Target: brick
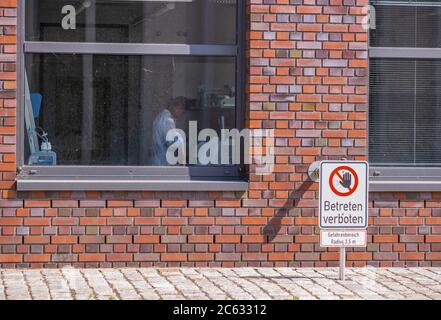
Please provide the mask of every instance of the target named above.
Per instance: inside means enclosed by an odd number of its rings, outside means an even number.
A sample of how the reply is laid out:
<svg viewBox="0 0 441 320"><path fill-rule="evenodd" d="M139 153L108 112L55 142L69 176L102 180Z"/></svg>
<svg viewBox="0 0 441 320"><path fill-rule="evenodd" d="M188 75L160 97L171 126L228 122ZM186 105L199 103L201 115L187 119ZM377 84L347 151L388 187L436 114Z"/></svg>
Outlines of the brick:
<svg viewBox="0 0 441 320"><path fill-rule="evenodd" d="M243 253L242 258L245 261L264 261L268 259L268 255L265 253L253 253L245 252L247 253Z"/></svg>
<svg viewBox="0 0 441 320"><path fill-rule="evenodd" d="M106 225L107 220L105 219L107 218L85 217L81 217L80 220L80 225L96 225L94 226Z"/></svg>
<svg viewBox="0 0 441 320"><path fill-rule="evenodd" d="M427 260L431 261L429 260L440 261L441 259L441 252L429 252L427 253L426 254L426 260ZM1 255L0 257L0 262L1 260Z"/></svg>
<svg viewBox="0 0 441 320"><path fill-rule="evenodd" d="M320 255L320 260L323 261L338 261L339 259L339 253L337 252L325 252Z"/></svg>
<svg viewBox="0 0 441 320"><path fill-rule="evenodd" d="M265 243L266 241L266 236L264 235L243 235L242 238L242 243Z"/></svg>
<svg viewBox="0 0 441 320"><path fill-rule="evenodd" d="M383 260L387 261L398 260L398 253L390 252L374 252L373 255L373 259L376 260Z"/></svg>
<svg viewBox="0 0 441 320"><path fill-rule="evenodd" d="M347 260L350 261L367 261L372 260L372 253L370 252L348 252L347 255Z"/></svg>
<svg viewBox="0 0 441 320"><path fill-rule="evenodd" d="M25 236L24 239L24 243L27 244L49 244L51 240L49 236Z"/></svg>
<svg viewBox="0 0 441 320"><path fill-rule="evenodd" d="M139 254L134 254L134 261L138 261L143 262L147 261L150 262L158 262L160 259L160 254L148 253L144 254L143 253Z"/></svg>
<svg viewBox="0 0 441 320"><path fill-rule="evenodd" d="M431 243L441 243L441 235L426 235L425 238L426 242Z"/></svg>
<svg viewBox="0 0 441 320"><path fill-rule="evenodd" d="M437 218L439 217L434 218L436 217L427 217L426 220L426 224L431 225L441 225L441 217Z"/></svg>
<svg viewBox="0 0 441 320"><path fill-rule="evenodd" d="M158 200L144 200L140 201L135 201L135 207L140 207L155 208L160 207L160 201Z"/></svg>
<svg viewBox="0 0 441 320"><path fill-rule="evenodd" d="M153 226L158 225L161 223L161 219L160 218L150 217L136 217L135 220L134 224L137 225L151 225Z"/></svg>
<svg viewBox="0 0 441 320"><path fill-rule="evenodd" d="M74 208L78 207L78 201L74 200L53 200L52 203L52 207L57 208Z"/></svg>
<svg viewBox="0 0 441 320"><path fill-rule="evenodd" d="M239 235L216 235L215 238L215 242L218 243L239 243L241 240L241 236Z"/></svg>
<svg viewBox="0 0 441 320"><path fill-rule="evenodd" d="M126 262L133 261L133 254L125 253L108 253L110 254L106 254L106 260L110 262Z"/></svg>
<svg viewBox="0 0 441 320"><path fill-rule="evenodd" d="M268 257L269 261L290 261L294 260L294 253L269 253Z"/></svg>
<svg viewBox="0 0 441 320"><path fill-rule="evenodd" d="M160 237L156 235L145 235L141 236L135 236L134 239L134 243L159 243L160 241Z"/></svg>
<svg viewBox="0 0 441 320"><path fill-rule="evenodd" d="M27 254L25 255L24 256L24 262L28 262L35 263L37 262L44 263L48 261L50 261L50 255L48 254Z"/></svg>
<svg viewBox="0 0 441 320"><path fill-rule="evenodd" d="M187 225L187 219L183 218L175 218L167 217L162 219L162 224L165 225Z"/></svg>
<svg viewBox="0 0 441 320"><path fill-rule="evenodd" d="M133 207L133 201L125 200L108 200L107 202L107 206L110 208L118 208Z"/></svg>
<svg viewBox="0 0 441 320"><path fill-rule="evenodd" d="M236 253L216 253L215 256L215 260L218 261L238 261L241 259L241 255Z"/></svg>
<svg viewBox="0 0 441 320"><path fill-rule="evenodd" d="M106 238L106 242L109 243L132 243L132 236L107 236Z"/></svg>
<svg viewBox="0 0 441 320"><path fill-rule="evenodd" d="M241 200L218 200L215 203L217 208L218 207L240 207L241 202L239 201Z"/></svg>
<svg viewBox="0 0 441 320"><path fill-rule="evenodd" d="M215 220L211 217L192 217L194 218L189 218L189 224L192 225L213 225Z"/></svg>
<svg viewBox="0 0 441 320"><path fill-rule="evenodd" d="M22 262L23 256L24 255L18 254L0 254L0 263L18 263Z"/></svg>
<svg viewBox="0 0 441 320"><path fill-rule="evenodd" d="M400 225L422 225L424 220L422 219L424 218L414 217L400 217L399 221L400 223Z"/></svg>
<svg viewBox="0 0 441 320"><path fill-rule="evenodd" d="M20 226L22 223L23 219L21 218L4 217L0 217L0 226Z"/></svg>
<svg viewBox="0 0 441 320"><path fill-rule="evenodd" d="M80 236L79 239L79 243L84 244L96 244L105 243L105 236L85 235L87 236Z"/></svg>
<svg viewBox="0 0 441 320"><path fill-rule="evenodd" d="M110 225L131 225L133 224L133 220L132 218L120 217L110 217L108 218L107 219L107 224Z"/></svg>
<svg viewBox="0 0 441 320"><path fill-rule="evenodd" d="M89 254L84 253L79 255L79 262L104 262L106 259L106 255L104 254L97 253Z"/></svg>
<svg viewBox="0 0 441 320"><path fill-rule="evenodd" d="M81 200L80 203L80 207L85 208L104 208L106 205L106 201L102 200Z"/></svg>
<svg viewBox="0 0 441 320"><path fill-rule="evenodd" d="M245 217L243 218L242 219L242 224L247 225L266 225L267 221L268 221L267 218L263 217Z"/></svg>
<svg viewBox="0 0 441 320"><path fill-rule="evenodd" d="M22 237L20 236L0 236L0 245L11 244L21 244L22 242Z"/></svg>
<svg viewBox="0 0 441 320"><path fill-rule="evenodd" d="M191 261L213 261L214 259L214 254L210 253L192 253L188 254L188 260Z"/></svg>
<svg viewBox="0 0 441 320"><path fill-rule="evenodd" d="M299 253L295 253L295 260L306 261L316 261L320 260L320 255L319 253L315 253L297 252Z"/></svg>
<svg viewBox="0 0 441 320"><path fill-rule="evenodd" d="M212 243L214 239L214 236L212 235L192 235L188 236L188 242L191 243Z"/></svg>
<svg viewBox="0 0 441 320"><path fill-rule="evenodd" d="M398 241L398 235L374 235L373 240L373 242L384 243L397 243Z"/></svg>
<svg viewBox="0 0 441 320"><path fill-rule="evenodd" d="M187 261L187 254L185 253L161 253L161 261L168 262L178 262Z"/></svg>
<svg viewBox="0 0 441 320"><path fill-rule="evenodd" d="M162 236L161 237L161 243L179 243L183 244L186 243L187 239L188 238L184 235L164 235Z"/></svg>
<svg viewBox="0 0 441 320"><path fill-rule="evenodd" d="M162 202L162 206L166 208L182 208L186 206L187 204L188 203L184 200L163 200Z"/></svg>
<svg viewBox="0 0 441 320"><path fill-rule="evenodd" d="M51 238L51 242L55 244L74 244L78 242L78 237L76 236L52 236Z"/></svg>
<svg viewBox="0 0 441 320"><path fill-rule="evenodd" d="M73 226L78 225L79 218L74 218L58 217L52 219L52 223L53 225L64 226Z"/></svg>
<svg viewBox="0 0 441 320"><path fill-rule="evenodd" d="M424 236L422 235L400 235L400 242L424 242Z"/></svg>
<svg viewBox="0 0 441 320"><path fill-rule="evenodd" d="M43 200L45 201L39 200L27 200L24 202L24 206L28 208L43 208L50 207L50 201L48 200Z"/></svg>
<svg viewBox="0 0 441 320"><path fill-rule="evenodd" d="M17 1L15 0L0 0L0 8L16 8L17 6Z"/></svg>

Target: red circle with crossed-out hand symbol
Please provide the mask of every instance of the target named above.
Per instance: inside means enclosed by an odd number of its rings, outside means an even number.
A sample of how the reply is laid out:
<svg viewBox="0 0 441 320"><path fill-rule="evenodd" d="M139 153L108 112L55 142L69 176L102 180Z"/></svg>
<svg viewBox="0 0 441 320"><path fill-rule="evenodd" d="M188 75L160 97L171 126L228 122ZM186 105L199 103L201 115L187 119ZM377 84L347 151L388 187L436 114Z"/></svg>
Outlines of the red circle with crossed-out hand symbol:
<svg viewBox="0 0 441 320"><path fill-rule="evenodd" d="M329 180L329 184L332 191L337 195L342 197L346 197L352 195L356 190L358 186L359 182L358 176L354 169L350 167L346 166L340 166L333 170L330 176ZM347 171L352 175L353 179L353 182L349 187L343 187L349 191L342 192L338 190L334 184L334 177L336 176L338 177L338 181L342 183L342 187L344 183L343 171Z"/></svg>

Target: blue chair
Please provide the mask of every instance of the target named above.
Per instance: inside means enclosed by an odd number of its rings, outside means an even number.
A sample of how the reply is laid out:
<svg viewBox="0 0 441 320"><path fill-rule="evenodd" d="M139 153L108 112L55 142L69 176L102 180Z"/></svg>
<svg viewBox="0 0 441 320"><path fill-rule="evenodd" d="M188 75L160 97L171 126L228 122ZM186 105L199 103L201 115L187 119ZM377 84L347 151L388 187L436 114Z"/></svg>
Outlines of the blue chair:
<svg viewBox="0 0 441 320"><path fill-rule="evenodd" d="M33 114L34 118L38 118L40 113L42 101L42 95L38 93L31 93L31 99Z"/></svg>

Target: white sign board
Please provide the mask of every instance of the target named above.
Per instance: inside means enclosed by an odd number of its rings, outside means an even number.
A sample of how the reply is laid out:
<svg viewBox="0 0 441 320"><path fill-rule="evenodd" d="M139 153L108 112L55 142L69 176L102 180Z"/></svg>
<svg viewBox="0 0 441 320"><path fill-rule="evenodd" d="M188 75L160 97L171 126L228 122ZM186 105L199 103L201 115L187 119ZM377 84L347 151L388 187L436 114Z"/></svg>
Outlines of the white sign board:
<svg viewBox="0 0 441 320"><path fill-rule="evenodd" d="M363 229L367 228L368 222L368 165L366 162L346 161L322 161L320 167L320 197L319 220L320 228L325 229Z"/></svg>
<svg viewBox="0 0 441 320"><path fill-rule="evenodd" d="M320 243L321 247L367 247L367 230L321 230L320 235Z"/></svg>

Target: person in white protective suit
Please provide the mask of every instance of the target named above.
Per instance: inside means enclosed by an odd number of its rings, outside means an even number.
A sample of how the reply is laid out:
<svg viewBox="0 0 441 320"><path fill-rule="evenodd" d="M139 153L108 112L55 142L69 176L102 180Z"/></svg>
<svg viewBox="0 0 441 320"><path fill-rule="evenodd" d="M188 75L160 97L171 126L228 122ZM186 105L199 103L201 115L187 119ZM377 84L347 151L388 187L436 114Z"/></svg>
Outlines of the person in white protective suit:
<svg viewBox="0 0 441 320"><path fill-rule="evenodd" d="M184 148L186 143L185 138L176 130L176 120L184 114L186 110L186 97L177 97L170 102L168 109L164 109L155 119L153 125L153 163L157 166L168 166L170 165L167 160L167 151L171 144L180 144ZM175 137L175 141L167 141L167 136L171 130Z"/></svg>

